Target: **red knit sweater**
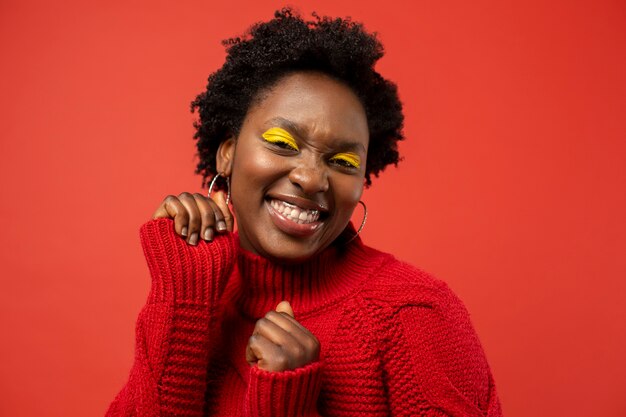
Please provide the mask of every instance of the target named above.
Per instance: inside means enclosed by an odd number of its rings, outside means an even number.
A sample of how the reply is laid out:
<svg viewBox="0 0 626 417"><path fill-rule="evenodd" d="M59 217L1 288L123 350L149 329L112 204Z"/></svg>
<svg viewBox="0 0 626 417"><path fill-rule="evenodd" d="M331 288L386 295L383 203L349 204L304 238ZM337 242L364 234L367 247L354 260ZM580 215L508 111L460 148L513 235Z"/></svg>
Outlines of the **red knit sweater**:
<svg viewBox="0 0 626 417"><path fill-rule="evenodd" d="M191 246L175 234L171 220L162 219L148 222L140 230L141 240L152 278L152 289L137 321L135 361L128 381L109 408L107 416L244 416L248 417L351 416L501 416L501 410L488 364L464 306L444 283L388 255L365 246L357 239L343 247L331 247L309 262L295 266L278 265L239 248L237 236L232 234L219 236L212 242ZM245 359L245 349L255 323L282 300L290 300L297 320L319 338L322 348L320 361L292 371L271 373L248 365Z"/></svg>

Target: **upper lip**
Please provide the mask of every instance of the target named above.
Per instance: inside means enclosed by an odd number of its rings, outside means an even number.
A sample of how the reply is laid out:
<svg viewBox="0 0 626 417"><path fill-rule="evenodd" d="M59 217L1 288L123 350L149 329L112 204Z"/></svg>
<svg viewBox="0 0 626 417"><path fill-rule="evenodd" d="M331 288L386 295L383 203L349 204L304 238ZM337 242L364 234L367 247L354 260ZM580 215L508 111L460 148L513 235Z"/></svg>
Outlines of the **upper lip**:
<svg viewBox="0 0 626 417"><path fill-rule="evenodd" d="M283 194L270 194L267 198L283 201L297 206L304 209L311 210L316 210L322 213L325 213L329 211L328 205L321 202L317 202L300 196L295 195Z"/></svg>

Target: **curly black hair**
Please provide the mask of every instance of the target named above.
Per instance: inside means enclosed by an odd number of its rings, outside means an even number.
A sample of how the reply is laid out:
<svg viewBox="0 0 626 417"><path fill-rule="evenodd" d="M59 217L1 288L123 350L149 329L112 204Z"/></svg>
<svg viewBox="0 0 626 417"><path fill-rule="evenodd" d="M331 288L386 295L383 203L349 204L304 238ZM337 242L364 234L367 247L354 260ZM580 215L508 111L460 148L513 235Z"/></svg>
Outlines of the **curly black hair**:
<svg viewBox="0 0 626 417"><path fill-rule="evenodd" d="M195 173L203 175L203 186L207 185L208 179L216 174L216 153L221 142L230 134L238 135L249 107L284 76L297 71L316 71L321 72L349 86L361 100L367 116L370 138L365 177L367 186L371 185L371 174L377 176L389 164L397 165L399 161L397 142L403 139L403 112L395 84L383 78L374 68L375 63L384 55L383 47L374 34L367 33L361 24L347 19L320 17L313 12L314 21L305 21L288 7L274 13L275 19L253 25L244 36L222 41L228 53L224 65L209 76L207 88L191 104L192 112L197 111L199 117L194 124L199 161Z"/></svg>

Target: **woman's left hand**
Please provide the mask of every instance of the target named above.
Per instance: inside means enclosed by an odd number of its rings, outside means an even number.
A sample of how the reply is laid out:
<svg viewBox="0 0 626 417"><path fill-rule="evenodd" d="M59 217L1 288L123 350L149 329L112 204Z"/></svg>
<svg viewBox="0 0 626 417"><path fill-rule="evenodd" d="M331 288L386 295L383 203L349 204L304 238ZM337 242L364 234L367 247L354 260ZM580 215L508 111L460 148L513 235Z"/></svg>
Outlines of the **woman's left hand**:
<svg viewBox="0 0 626 417"><path fill-rule="evenodd" d="M250 365L256 365L261 369L271 372L278 372L300 368L319 359L320 343L312 333L295 320L292 308L287 301L283 301L277 306L275 311L270 311L262 318L257 321L253 334L250 338L246 350L246 359Z"/></svg>

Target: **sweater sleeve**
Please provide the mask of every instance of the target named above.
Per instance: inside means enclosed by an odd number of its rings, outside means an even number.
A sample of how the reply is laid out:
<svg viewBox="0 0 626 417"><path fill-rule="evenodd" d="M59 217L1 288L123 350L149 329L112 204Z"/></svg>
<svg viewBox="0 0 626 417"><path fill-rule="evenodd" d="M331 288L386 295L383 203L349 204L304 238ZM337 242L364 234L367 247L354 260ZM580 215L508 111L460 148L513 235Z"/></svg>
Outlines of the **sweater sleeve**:
<svg viewBox="0 0 626 417"><path fill-rule="evenodd" d="M282 372L269 372L262 370L255 366L250 369L250 377L245 401L244 417L315 417L319 416L317 409L317 401L320 391L323 362L315 362L301 368Z"/></svg>
<svg viewBox="0 0 626 417"><path fill-rule="evenodd" d="M220 235L211 243L202 242L195 246L191 246L175 233L172 219L157 219L144 224L140 231L141 242L152 280L151 290L146 304L141 311L137 320L135 358L128 381L108 409L107 416L202 416L209 358L219 328L218 311L218 300L224 289L234 263L236 248L232 234Z"/></svg>
<svg viewBox="0 0 626 417"><path fill-rule="evenodd" d="M471 323L468 312L462 303L446 285L442 283L440 295L433 301L425 303L409 303L399 308L393 321L394 332L399 339L386 366L390 377L389 384L392 415L412 415L474 417L501 417L502 413L491 372L478 337ZM415 402L417 392L421 398L421 403ZM407 406L413 402L415 409L409 410Z"/></svg>

